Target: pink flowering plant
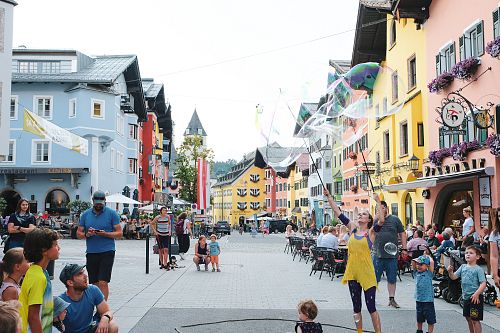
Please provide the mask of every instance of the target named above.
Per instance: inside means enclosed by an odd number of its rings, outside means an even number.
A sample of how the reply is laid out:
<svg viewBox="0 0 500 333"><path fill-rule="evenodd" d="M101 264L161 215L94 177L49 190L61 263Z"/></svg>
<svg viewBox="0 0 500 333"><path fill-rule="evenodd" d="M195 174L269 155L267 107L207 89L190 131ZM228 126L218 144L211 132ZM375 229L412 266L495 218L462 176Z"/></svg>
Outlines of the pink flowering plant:
<svg viewBox="0 0 500 333"><path fill-rule="evenodd" d="M440 91L446 87L451 84L451 83L454 79L454 76L449 72L444 72L438 76L431 81L428 85L429 92L434 93L436 93Z"/></svg>
<svg viewBox="0 0 500 333"><path fill-rule="evenodd" d="M456 78L463 80L469 80L473 75L477 69L480 64L480 60L478 58L472 57L459 62L453 66L451 70L451 74Z"/></svg>
<svg viewBox="0 0 500 333"><path fill-rule="evenodd" d="M467 156L468 152L472 151L479 148L480 146L477 140L474 140L470 142L463 142L456 144L449 148L450 150L450 154L454 160L461 161L465 160Z"/></svg>
<svg viewBox="0 0 500 333"><path fill-rule="evenodd" d="M487 138L486 143L486 144L490 149L491 154L497 157L500 156L500 135L494 134L492 134Z"/></svg>
<svg viewBox="0 0 500 333"><path fill-rule="evenodd" d="M432 151L430 151L429 155L428 159L429 157L430 162L434 164L436 166L441 166L442 164L442 160L446 157L450 156L450 148L443 148L438 150Z"/></svg>
<svg viewBox="0 0 500 333"><path fill-rule="evenodd" d="M485 50L490 56L495 58L500 56L500 36L489 42L486 47Z"/></svg>

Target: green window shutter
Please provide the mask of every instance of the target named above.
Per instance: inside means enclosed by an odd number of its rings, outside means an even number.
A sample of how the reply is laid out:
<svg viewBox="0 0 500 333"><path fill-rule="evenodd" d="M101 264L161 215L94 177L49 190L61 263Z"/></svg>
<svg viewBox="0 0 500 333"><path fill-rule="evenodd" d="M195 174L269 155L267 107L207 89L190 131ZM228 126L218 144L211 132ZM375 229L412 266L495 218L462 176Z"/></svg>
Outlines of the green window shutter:
<svg viewBox="0 0 500 333"><path fill-rule="evenodd" d="M436 56L436 74L438 77L441 73L440 66L440 54L439 52Z"/></svg>
<svg viewBox="0 0 500 333"><path fill-rule="evenodd" d="M464 60L465 58L465 49L464 40L465 38L463 34L460 38L459 36L459 47L460 61Z"/></svg>
<svg viewBox="0 0 500 333"><path fill-rule="evenodd" d="M493 32L494 38L498 37L499 35L499 8L492 13L493 17Z"/></svg>
<svg viewBox="0 0 500 333"><path fill-rule="evenodd" d="M450 57L451 59L450 62L452 68L456 63L455 46L455 42L453 42L450 46Z"/></svg>
<svg viewBox="0 0 500 333"><path fill-rule="evenodd" d="M485 53L484 42L484 22L482 19L481 22L476 26L477 40L478 55L481 56Z"/></svg>

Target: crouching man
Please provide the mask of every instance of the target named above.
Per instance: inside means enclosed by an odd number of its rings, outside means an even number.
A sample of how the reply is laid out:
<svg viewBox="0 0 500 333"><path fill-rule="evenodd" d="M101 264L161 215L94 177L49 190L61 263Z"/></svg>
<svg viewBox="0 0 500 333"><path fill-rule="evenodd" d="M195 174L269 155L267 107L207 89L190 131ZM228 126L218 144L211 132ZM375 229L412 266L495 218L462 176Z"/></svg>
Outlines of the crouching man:
<svg viewBox="0 0 500 333"><path fill-rule="evenodd" d="M65 327L65 333L114 333L118 332L118 327L116 323L113 319L113 314L110 310L108 303L105 301L104 296L98 287L88 283L88 277L84 269L85 265L69 264L62 269L59 277L61 281L67 288L66 292L60 295L62 299L70 304L67 309L67 315L63 322ZM100 318L98 322L94 320L94 309L97 309L96 317Z"/></svg>

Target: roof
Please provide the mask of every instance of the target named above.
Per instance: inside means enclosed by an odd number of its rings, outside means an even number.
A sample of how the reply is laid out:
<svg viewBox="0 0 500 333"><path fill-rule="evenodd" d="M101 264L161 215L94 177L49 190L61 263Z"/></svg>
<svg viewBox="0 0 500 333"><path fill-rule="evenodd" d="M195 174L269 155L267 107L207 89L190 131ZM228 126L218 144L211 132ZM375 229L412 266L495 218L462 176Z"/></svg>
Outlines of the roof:
<svg viewBox="0 0 500 333"><path fill-rule="evenodd" d="M163 84L156 84L152 78L145 78L142 80L142 84L144 92L146 98L156 98L160 92L163 87Z"/></svg>
<svg viewBox="0 0 500 333"><path fill-rule="evenodd" d="M335 68L335 70L341 74L345 74L346 73L350 70L351 66L351 61L349 60L329 60L329 65Z"/></svg>
<svg viewBox="0 0 500 333"><path fill-rule="evenodd" d="M386 34L387 20L387 13L378 9L369 8L361 3L359 4L355 37L351 62L351 66L354 66L360 63L371 62L375 62L379 63L385 59L386 49L386 42L387 38Z"/></svg>
<svg viewBox="0 0 500 333"><path fill-rule="evenodd" d="M201 136L207 136L207 134L204 129L202 125L198 115L196 109L195 109L191 119L185 131L186 135L198 135L198 130L201 129Z"/></svg>
<svg viewBox="0 0 500 333"><path fill-rule="evenodd" d="M0 0L0 2L3 2L11 4L15 6L17 5L17 2L16 2L12 0Z"/></svg>
<svg viewBox="0 0 500 333"><path fill-rule="evenodd" d="M227 185L232 183L248 170L250 168L255 165L256 157L256 151L254 151L244 155L243 159L235 165L224 175L217 178L217 182L213 185L214 187Z"/></svg>
<svg viewBox="0 0 500 333"><path fill-rule="evenodd" d="M318 103L301 103L295 126L294 132L293 135L296 136L299 132L306 121L315 113L316 113L318 107Z"/></svg>
<svg viewBox="0 0 500 333"><path fill-rule="evenodd" d="M384 11L389 12L392 10L393 3L397 2L394 0L360 0L360 4L366 6L364 7L376 9Z"/></svg>
<svg viewBox="0 0 500 333"><path fill-rule="evenodd" d="M276 143L273 143L267 146L257 148L256 153L256 160L255 165L262 168L266 167L270 164L272 164L272 167L276 172L288 175L289 171L290 171L289 167L295 163L298 158L306 151L306 148L300 147L283 147ZM281 162L286 161L285 160L289 161L289 165L277 166Z"/></svg>
<svg viewBox="0 0 500 333"><path fill-rule="evenodd" d="M142 86L147 104L147 111L155 112L157 116L159 126L162 130L165 138L171 139L172 135L172 127L173 127L171 115L171 106L166 104L166 101L164 89L164 84L156 84L152 78L146 78L142 80Z"/></svg>

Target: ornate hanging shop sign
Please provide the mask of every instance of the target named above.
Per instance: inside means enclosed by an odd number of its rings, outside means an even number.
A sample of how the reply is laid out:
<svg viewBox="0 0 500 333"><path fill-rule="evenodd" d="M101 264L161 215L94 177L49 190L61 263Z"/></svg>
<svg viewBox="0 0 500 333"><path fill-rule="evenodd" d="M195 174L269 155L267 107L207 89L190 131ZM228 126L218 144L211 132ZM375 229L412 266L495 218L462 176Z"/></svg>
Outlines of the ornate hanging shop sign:
<svg viewBox="0 0 500 333"><path fill-rule="evenodd" d="M458 92L452 92L443 99L440 106L435 109L439 116L435 121L445 126L440 131L440 135L462 135L466 133L468 122L473 121L476 126L482 129L485 129L493 126L494 117L490 112L490 111L494 104L489 101L485 106L479 105L475 105Z"/></svg>

